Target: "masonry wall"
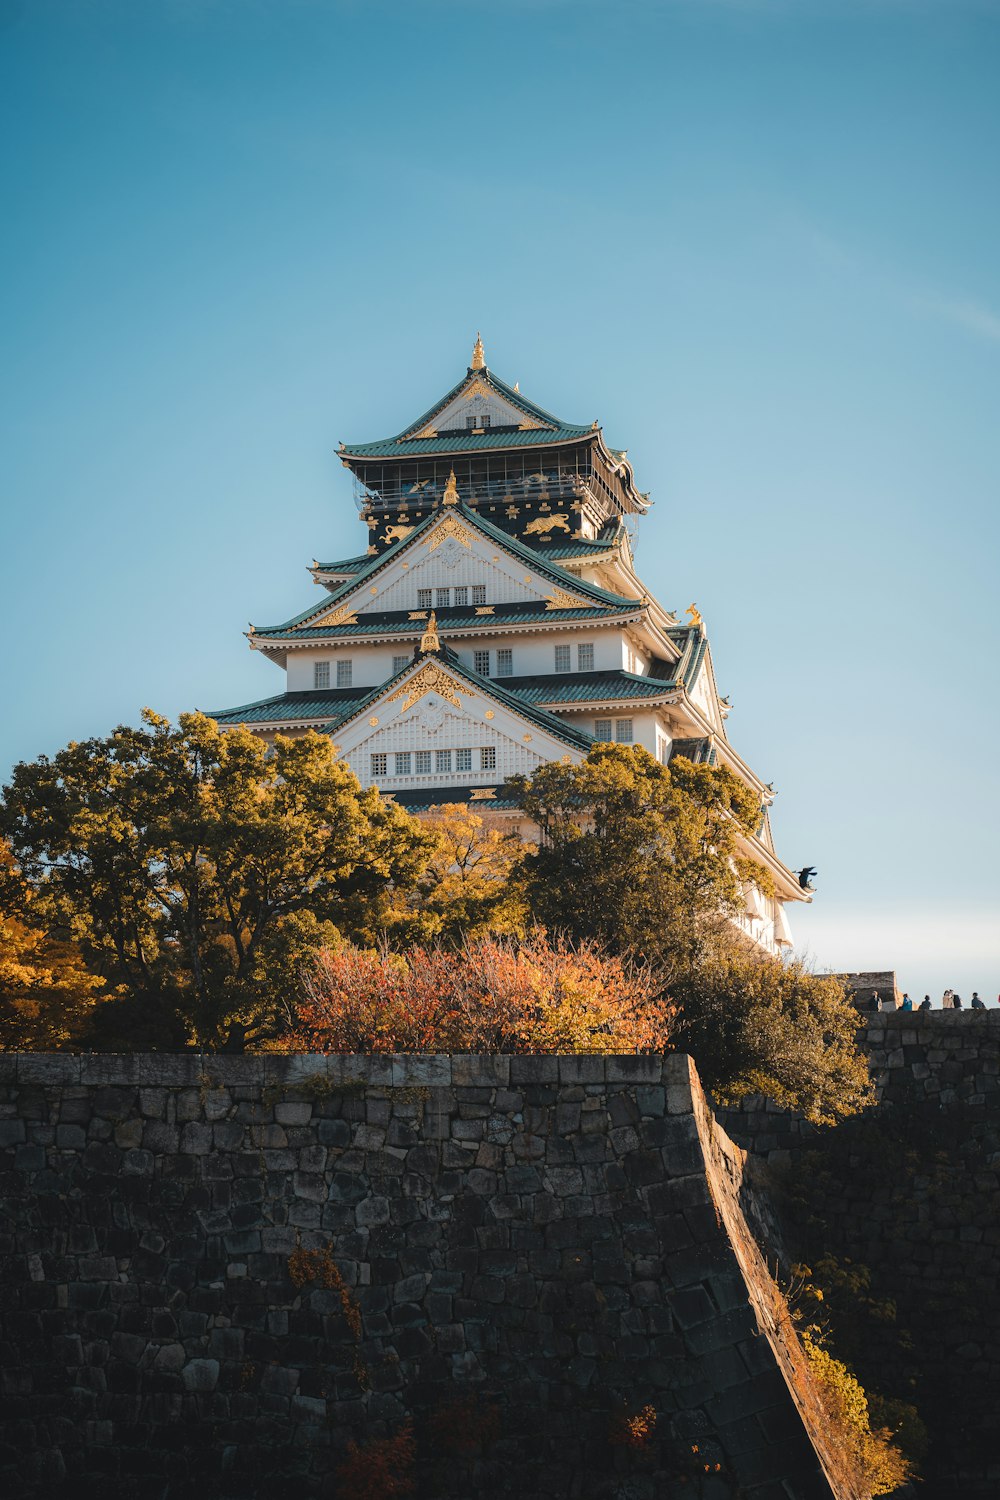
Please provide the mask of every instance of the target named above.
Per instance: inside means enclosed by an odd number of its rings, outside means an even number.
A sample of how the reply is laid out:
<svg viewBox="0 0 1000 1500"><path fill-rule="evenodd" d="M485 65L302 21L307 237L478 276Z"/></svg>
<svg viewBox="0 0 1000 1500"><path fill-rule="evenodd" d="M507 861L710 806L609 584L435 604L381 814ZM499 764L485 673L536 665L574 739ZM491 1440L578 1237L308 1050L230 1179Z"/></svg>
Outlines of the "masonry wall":
<svg viewBox="0 0 1000 1500"><path fill-rule="evenodd" d="M833 1129L815 1130L799 1117L750 1098L741 1109L717 1112L731 1135L765 1161L791 1255L814 1265L825 1254L871 1274L871 1295L892 1309L889 1322L871 1321L854 1361L866 1387L915 1402L932 1439L924 1468L926 1492L937 1500L992 1500L1000 1493L1000 1417L995 1393L1000 1389L1000 1009L872 1014L860 1040L869 1057L878 1103L872 1110Z"/></svg>
<svg viewBox="0 0 1000 1500"><path fill-rule="evenodd" d="M412 1419L422 1496L625 1497L635 1500L698 1494L706 1500L831 1500L798 1353L742 1210L745 1157L715 1124L687 1058L230 1058L189 1056L0 1058L3 1296L0 1324L0 1489L10 1496L351 1496L359 1489L336 1476L350 1441L394 1436ZM624 1422L651 1406L657 1416L644 1441L629 1446Z"/></svg>

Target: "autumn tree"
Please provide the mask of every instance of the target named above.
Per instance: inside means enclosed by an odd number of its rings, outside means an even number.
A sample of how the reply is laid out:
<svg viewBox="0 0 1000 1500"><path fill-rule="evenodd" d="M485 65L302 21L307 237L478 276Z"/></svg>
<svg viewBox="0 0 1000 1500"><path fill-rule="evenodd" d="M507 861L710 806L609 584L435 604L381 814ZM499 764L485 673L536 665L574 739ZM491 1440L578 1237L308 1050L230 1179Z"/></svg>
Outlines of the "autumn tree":
<svg viewBox="0 0 1000 1500"><path fill-rule="evenodd" d="M451 942L484 934L517 934L524 931L528 916L521 874L525 856L524 846L517 834L501 832L467 804L444 804L423 821L437 840L413 899L426 920L426 934Z"/></svg>
<svg viewBox="0 0 1000 1500"><path fill-rule="evenodd" d="M9 846L0 841L0 1051L55 1051L80 1040L106 988L100 978L87 969L77 945L63 936L52 936L36 924L32 893L17 871Z"/></svg>
<svg viewBox="0 0 1000 1500"><path fill-rule="evenodd" d="M269 1034L306 958L319 944L347 937L373 942L399 890L415 885L434 841L404 810L361 788L350 770L337 759L330 739L313 733L267 746L246 730L224 732L203 714L183 715L177 727L147 709L140 728L120 727L110 737L71 744L55 756L16 766L0 810L0 824L31 887L39 916L69 929L93 969L125 992L126 1000L101 1008L102 1040L111 1045L177 1045L189 1040L211 1047Z"/></svg>

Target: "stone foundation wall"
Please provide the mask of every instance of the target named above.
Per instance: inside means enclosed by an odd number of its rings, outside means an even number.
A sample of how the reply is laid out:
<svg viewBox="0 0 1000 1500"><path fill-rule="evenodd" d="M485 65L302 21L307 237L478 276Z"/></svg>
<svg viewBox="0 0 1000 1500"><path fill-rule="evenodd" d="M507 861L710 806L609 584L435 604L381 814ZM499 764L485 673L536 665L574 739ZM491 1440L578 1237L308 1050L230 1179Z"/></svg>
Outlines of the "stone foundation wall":
<svg viewBox="0 0 1000 1500"><path fill-rule="evenodd" d="M610 1497L775 1500L851 1500L828 1481L799 1353L741 1209L745 1156L715 1124L687 1058L233 1058L186 1056L0 1058L3 1296L0 1324L0 1490L12 1496L147 1497L360 1495L360 1484L336 1477L350 1440L392 1439L412 1420L420 1496ZM630 1445L624 1421L650 1406L656 1423Z"/></svg>

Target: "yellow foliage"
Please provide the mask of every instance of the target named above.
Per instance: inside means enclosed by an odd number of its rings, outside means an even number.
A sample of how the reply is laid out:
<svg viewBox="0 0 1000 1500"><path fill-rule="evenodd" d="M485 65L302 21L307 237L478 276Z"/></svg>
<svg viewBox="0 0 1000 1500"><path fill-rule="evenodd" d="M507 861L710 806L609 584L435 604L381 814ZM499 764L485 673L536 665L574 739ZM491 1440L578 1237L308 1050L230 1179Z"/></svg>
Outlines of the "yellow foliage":
<svg viewBox="0 0 1000 1500"><path fill-rule="evenodd" d="M828 1423L829 1436L837 1440L838 1456L856 1483L873 1497L889 1494L912 1478L912 1466L892 1441L888 1429L871 1430L868 1397L847 1366L830 1354L810 1329L802 1333L802 1343Z"/></svg>

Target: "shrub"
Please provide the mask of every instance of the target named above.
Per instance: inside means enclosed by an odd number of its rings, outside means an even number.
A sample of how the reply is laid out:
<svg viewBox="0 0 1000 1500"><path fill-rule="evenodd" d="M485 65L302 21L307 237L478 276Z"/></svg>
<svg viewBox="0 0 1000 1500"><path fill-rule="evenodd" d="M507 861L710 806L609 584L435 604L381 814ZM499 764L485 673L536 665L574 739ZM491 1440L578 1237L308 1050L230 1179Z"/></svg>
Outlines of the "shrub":
<svg viewBox="0 0 1000 1500"><path fill-rule="evenodd" d="M393 1437L373 1440L363 1445L349 1441L347 1456L336 1472L339 1483L338 1494L345 1500L393 1500L397 1497L411 1494L416 1486L412 1472L416 1454L412 1422L409 1418Z"/></svg>
<svg viewBox="0 0 1000 1500"><path fill-rule="evenodd" d="M605 956L590 944L551 943L538 932L524 943L484 938L469 941L457 951L419 946L402 955L347 946L321 952L305 981L306 997L287 1045L326 1052L622 1053L663 1050L669 1045L673 1012L650 968L623 959Z"/></svg>

